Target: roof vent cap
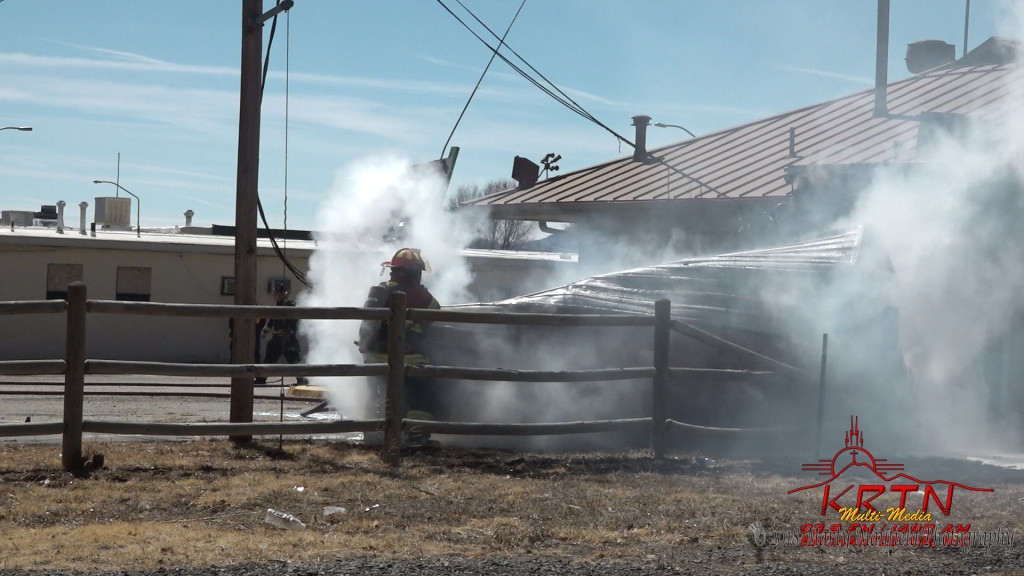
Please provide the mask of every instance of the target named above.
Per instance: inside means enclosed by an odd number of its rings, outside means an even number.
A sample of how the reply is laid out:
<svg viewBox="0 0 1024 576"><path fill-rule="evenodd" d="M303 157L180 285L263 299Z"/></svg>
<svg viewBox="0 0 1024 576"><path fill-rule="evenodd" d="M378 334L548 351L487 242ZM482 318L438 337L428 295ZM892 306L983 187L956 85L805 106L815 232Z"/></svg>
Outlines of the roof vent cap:
<svg viewBox="0 0 1024 576"><path fill-rule="evenodd" d="M636 129L636 140L634 150L633 160L639 162L647 162L650 160L646 146L646 133L652 117L645 115L636 115L632 117L633 125Z"/></svg>
<svg viewBox="0 0 1024 576"><path fill-rule="evenodd" d="M940 40L922 40L908 44L905 61L908 69L911 73L916 74L947 64L955 60L955 46Z"/></svg>

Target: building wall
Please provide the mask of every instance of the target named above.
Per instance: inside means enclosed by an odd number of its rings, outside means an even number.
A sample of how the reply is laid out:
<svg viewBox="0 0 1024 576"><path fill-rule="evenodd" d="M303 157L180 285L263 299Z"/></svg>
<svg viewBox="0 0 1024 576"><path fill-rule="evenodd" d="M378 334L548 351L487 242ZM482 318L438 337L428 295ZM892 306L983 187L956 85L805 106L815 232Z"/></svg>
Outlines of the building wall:
<svg viewBox="0 0 1024 576"><path fill-rule="evenodd" d="M234 254L197 251L176 251L137 249L99 250L87 248L20 245L0 252L0 260L7 269L17 272L5 274L0 282L0 301L45 300L47 291L47 272L49 264L80 264L89 299L116 300L118 267L139 267L151 269L150 301L172 303L233 304L233 295L221 295L221 278L234 276ZM88 318L86 352L88 358L179 362L228 362L231 357L228 324L225 319L90 314ZM3 320L5 329L0 334L0 360L62 358L65 353L65 315L6 315ZM257 265L259 304L273 305L273 297L267 290L270 280L282 275L282 264L273 254L260 252ZM302 270L306 269L308 256L290 256L291 261ZM292 280L293 295L301 285Z"/></svg>
<svg viewBox="0 0 1024 576"><path fill-rule="evenodd" d="M229 239L171 241L173 237L136 241L133 235L124 235L116 240L75 235L57 235L54 231L33 235L26 229L12 234L0 233L0 264L7 272L0 276L0 301L44 300L56 290L66 291L66 283L48 286L49 265L79 265L89 300L126 299L118 285L118 268L139 268L150 273L149 302L233 305L234 296L221 293L222 277L234 277L234 251ZM230 361L230 333L227 319L105 314L88 315L86 351L87 358L176 362L225 363ZM489 302L550 288L576 279L577 265L575 258L486 251L466 251L473 281L467 289L478 302ZM4 330L0 331L0 360L56 359L65 357L66 316L62 314L0 315ZM260 242L257 263L257 292L259 305L274 305L269 283L274 279L285 277L283 265L265 242ZM306 271L313 244L307 242L296 248L289 244L288 257L300 270ZM298 300L304 286L292 278L292 298Z"/></svg>

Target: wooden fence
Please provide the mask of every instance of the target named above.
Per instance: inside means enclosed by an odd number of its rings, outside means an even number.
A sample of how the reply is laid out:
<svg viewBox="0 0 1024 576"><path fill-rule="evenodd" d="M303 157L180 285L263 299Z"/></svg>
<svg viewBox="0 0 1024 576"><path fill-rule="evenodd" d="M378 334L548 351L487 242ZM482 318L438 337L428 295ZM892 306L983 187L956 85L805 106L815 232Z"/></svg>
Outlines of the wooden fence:
<svg viewBox="0 0 1024 576"><path fill-rule="evenodd" d="M62 434L62 467L77 471L83 464L83 433L167 435L172 436L225 436L244 441L255 435L293 435L384 431L383 459L395 466L400 464L401 432L414 426L428 433L479 435L546 435L638 430L650 431L650 447L657 458L663 456L666 430L673 426L723 432L763 433L765 429L708 428L683 423L666 418L666 396L670 378L683 376L756 380L784 376L805 382L804 371L759 354L672 318L669 300L657 301L653 315L516 313L407 309L405 294L395 292L390 308L334 308L181 304L88 300L86 286L80 282L69 285L68 299L0 303L0 314L67 314L65 359L21 361L17 360L0 361L0 375L65 375L63 422L0 424L0 437ZM402 327L407 319L428 322L477 323L546 326L652 327L654 332L653 366L567 371L512 370L405 364L404 330L388 331L388 362L376 364L206 364L86 359L86 329L88 314L129 314L155 316L232 318L236 323L253 318L383 320ZM252 386L239 398L239 388L232 386L232 422L215 423L143 423L85 419L83 405L86 374L251 378L296 376L311 377L379 376L387 379L383 419L295 422L253 422L251 408L245 421L237 421L235 404L252 407ZM404 379L408 377L520 382L583 382L649 379L653 381L650 417L610 420L523 424L494 424L428 421L404 418ZM670 335L673 331L751 359L772 370L759 371L676 368L669 366Z"/></svg>

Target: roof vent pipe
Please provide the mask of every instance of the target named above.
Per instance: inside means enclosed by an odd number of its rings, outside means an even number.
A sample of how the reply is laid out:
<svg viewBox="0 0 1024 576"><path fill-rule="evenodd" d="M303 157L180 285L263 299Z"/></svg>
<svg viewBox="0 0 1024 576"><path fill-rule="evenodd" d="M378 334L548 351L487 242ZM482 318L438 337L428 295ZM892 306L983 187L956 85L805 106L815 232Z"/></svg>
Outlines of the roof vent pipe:
<svg viewBox="0 0 1024 576"><path fill-rule="evenodd" d="M646 132L652 117L645 115L637 115L632 117L633 124L636 128L635 148L633 158L634 161L641 162L646 162L650 159L646 149Z"/></svg>
<svg viewBox="0 0 1024 576"><path fill-rule="evenodd" d="M192 219L194 215L194 211L190 209L184 212L185 220L185 227L192 227Z"/></svg>
<svg viewBox="0 0 1024 576"><path fill-rule="evenodd" d="M888 117L887 100L887 75L889 32L889 20L890 4L889 0L878 0L878 7L876 49L875 101L874 112L875 117Z"/></svg>
<svg viewBox="0 0 1024 576"><path fill-rule="evenodd" d="M62 234L64 233L64 209L66 205L66 201L60 200L57 204L58 211L56 225L57 223L57 233Z"/></svg>
<svg viewBox="0 0 1024 576"><path fill-rule="evenodd" d="M82 236L87 234L86 230L87 214L88 203L84 201L79 204L80 210L80 225L79 229Z"/></svg>

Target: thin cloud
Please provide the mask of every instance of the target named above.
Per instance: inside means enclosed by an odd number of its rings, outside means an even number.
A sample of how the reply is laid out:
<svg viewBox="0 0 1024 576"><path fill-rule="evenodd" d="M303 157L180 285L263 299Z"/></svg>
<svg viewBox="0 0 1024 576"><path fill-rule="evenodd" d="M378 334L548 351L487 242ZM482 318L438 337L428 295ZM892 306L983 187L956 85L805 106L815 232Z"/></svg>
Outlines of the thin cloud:
<svg viewBox="0 0 1024 576"><path fill-rule="evenodd" d="M11 66L20 66L37 70L45 68L56 69L70 68L75 69L90 69L123 70L163 73L178 73L229 76L239 77L238 68L184 65L151 59L119 60L80 58L82 57L61 57L39 56L21 53L0 53L0 64Z"/></svg>
<svg viewBox="0 0 1024 576"><path fill-rule="evenodd" d="M853 83L862 84L870 86L874 86L874 79L862 76L848 75L828 71L802 67L784 65L781 69L793 72L810 75L848 81Z"/></svg>
<svg viewBox="0 0 1024 576"><path fill-rule="evenodd" d="M75 46L81 50L107 55L115 55L117 59L101 58L63 57L40 56L22 53L0 53L0 66L9 70L20 67L37 72L44 70L95 70L149 72L156 74L187 74L236 78L239 74L238 68L181 64L159 60L136 54L93 47ZM339 76L291 71L287 77L293 83L327 87L361 88L381 92L400 92L461 98L467 94L467 83L423 81L352 76ZM484 88L478 93L481 98L502 102L527 102L537 100L540 93L531 89L506 89L496 90ZM573 98L604 105L618 104L583 91L572 90ZM9 87L0 91L0 98L25 98L27 94L15 92ZM272 70L268 75L268 80L276 82L285 80L285 73ZM494 73L504 80L518 80L513 75ZM70 75L60 77L63 82L69 81Z"/></svg>
<svg viewBox="0 0 1024 576"><path fill-rule="evenodd" d="M114 50L105 48L89 46L78 44L59 41L55 43L83 51L110 56L129 62L150 63L148 64L162 65L167 63L147 56L134 53Z"/></svg>
<svg viewBox="0 0 1024 576"><path fill-rule="evenodd" d="M580 89L563 87L556 84L558 88L575 100L584 100L597 105L612 107L626 107L627 103L611 100ZM520 74L508 71L508 65L503 62L496 62L496 66L488 72L488 77L496 77L506 82L527 82ZM484 70L482 66L476 67L460 64L428 56L421 55L417 57L427 62L438 66L472 71L478 74ZM550 87L538 77L536 79L543 84ZM497 63L501 65L500 69L495 70ZM528 71L531 76L536 76L536 74ZM538 91L534 87L532 91Z"/></svg>
<svg viewBox="0 0 1024 576"><path fill-rule="evenodd" d="M237 95L226 90L200 89L182 89L172 86L159 86L44 76L29 77L0 74L0 81L9 85L16 83L20 85L18 92L0 92L0 101L9 100L29 101L33 104L97 114L139 118L162 124L170 123L199 131L210 132L222 130L227 123L236 121L232 115L237 113Z"/></svg>

